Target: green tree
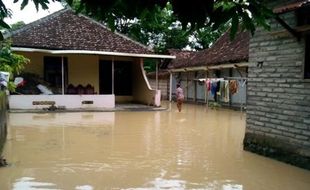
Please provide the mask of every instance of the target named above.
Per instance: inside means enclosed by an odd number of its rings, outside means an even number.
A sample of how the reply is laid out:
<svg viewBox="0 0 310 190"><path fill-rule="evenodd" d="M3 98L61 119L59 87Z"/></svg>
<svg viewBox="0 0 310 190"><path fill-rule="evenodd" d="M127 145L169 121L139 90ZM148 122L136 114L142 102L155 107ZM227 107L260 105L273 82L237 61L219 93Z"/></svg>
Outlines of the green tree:
<svg viewBox="0 0 310 190"><path fill-rule="evenodd" d="M26 25L24 21L19 21L15 23L10 26L11 27L10 30L13 31L18 29L24 26L25 25Z"/></svg>
<svg viewBox="0 0 310 190"><path fill-rule="evenodd" d="M119 18L115 17L114 22L115 26L114 30L118 32L122 33L139 42L145 45L152 47L156 52L161 53L165 53L169 48L178 49L182 49L186 47L190 47L192 49L203 49L207 48L227 29L227 25L216 30L212 30L210 26L203 28L197 29L193 29L188 26L186 28L182 27L181 23L173 13L173 9L171 4L167 3L163 9L157 6L153 12L145 12L145 14L142 18L128 19L123 16ZM85 9L79 9L81 0L75 0L73 3L73 9L81 12L84 14L88 14ZM109 20L106 17L103 21L99 18L92 15L88 15L101 22L108 25Z"/></svg>
<svg viewBox="0 0 310 190"><path fill-rule="evenodd" d="M5 35L11 32L20 28L26 24L22 21L19 21L15 23L10 25L10 28L5 28L0 26L0 30L1 30L3 35Z"/></svg>
<svg viewBox="0 0 310 190"><path fill-rule="evenodd" d="M269 27L265 19L272 17L272 11L266 8L265 3L266 0L214 0L193 0L189 1L167 0L116 0L81 0L79 10L83 10L95 17L107 19L109 25L112 29L115 28L115 19L124 17L127 19L143 18L153 13L158 7L162 9L170 2L172 6L173 13L182 24L185 29L190 24L190 28L201 28L207 26L211 26L213 30L218 29L221 25L226 23L231 20L231 37L234 37L238 29L239 28L248 30L254 33L256 26ZM10 27L3 21L4 17L9 17L10 13L3 3L3 0L0 0L0 26L7 28ZM33 2L38 10L40 6L43 9L48 9L49 0L34 0ZM22 9L28 4L29 0L14 0L14 2L22 2L21 9ZM74 0L63 0L68 3L71 7L74 3ZM51 0L61 2L61 0Z"/></svg>
<svg viewBox="0 0 310 190"><path fill-rule="evenodd" d="M0 71L10 72L10 80L8 86L8 87L10 91L14 91L15 90L15 86L12 80L16 74L20 74L23 69L24 69L24 65L29 62L29 59L25 58L24 56L13 53L12 53L10 44L12 44L8 41L1 41L0 44Z"/></svg>

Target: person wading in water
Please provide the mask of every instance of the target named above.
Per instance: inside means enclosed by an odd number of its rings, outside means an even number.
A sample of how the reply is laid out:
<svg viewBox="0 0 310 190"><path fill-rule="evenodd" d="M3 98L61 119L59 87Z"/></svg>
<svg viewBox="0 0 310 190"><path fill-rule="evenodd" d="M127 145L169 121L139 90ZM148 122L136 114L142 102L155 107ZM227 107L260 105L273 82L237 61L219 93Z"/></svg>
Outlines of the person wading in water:
<svg viewBox="0 0 310 190"><path fill-rule="evenodd" d="M184 95L183 90L180 85L181 84L177 84L176 86L176 88L177 86L176 91L177 107L179 112L181 112L182 106L184 99Z"/></svg>

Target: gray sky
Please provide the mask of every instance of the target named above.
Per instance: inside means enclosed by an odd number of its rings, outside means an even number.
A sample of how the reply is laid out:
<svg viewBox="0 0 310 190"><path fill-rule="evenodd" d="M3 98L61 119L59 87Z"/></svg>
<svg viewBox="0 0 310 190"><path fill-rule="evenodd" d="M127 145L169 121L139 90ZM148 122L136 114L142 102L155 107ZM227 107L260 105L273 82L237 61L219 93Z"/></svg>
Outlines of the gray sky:
<svg viewBox="0 0 310 190"><path fill-rule="evenodd" d="M27 6L22 10L20 10L20 5L22 1L20 1L17 3L13 3L13 0L5 0L7 1L3 1L7 8L11 10L12 12L12 18L6 19L5 20L8 24L12 24L17 22L20 21L24 21L25 23L29 23L48 15L63 8L63 6L58 2L50 2L49 9L47 10L42 10L40 6L40 8L38 12L37 11L32 0L30 0Z"/></svg>

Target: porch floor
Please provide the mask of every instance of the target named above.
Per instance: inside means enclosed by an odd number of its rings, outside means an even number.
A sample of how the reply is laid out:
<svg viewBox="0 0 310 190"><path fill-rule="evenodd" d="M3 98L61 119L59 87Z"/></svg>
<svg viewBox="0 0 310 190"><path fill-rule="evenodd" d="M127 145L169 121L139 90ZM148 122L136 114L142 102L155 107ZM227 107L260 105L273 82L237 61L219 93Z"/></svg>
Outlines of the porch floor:
<svg viewBox="0 0 310 190"><path fill-rule="evenodd" d="M164 106L158 107L151 106L140 104L135 104L129 103L131 104L117 104L116 103L115 108L92 108L72 109L58 109L51 111L44 109L9 109L9 112L14 113L35 113L58 112L107 112L126 111L163 111L169 109L166 107L162 107Z"/></svg>

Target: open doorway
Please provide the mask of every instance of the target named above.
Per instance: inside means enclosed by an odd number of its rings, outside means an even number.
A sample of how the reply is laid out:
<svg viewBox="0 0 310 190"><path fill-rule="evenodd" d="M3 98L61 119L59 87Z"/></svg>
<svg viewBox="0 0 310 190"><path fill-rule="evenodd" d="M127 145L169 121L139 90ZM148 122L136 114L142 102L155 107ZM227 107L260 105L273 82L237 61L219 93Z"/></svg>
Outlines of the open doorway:
<svg viewBox="0 0 310 190"><path fill-rule="evenodd" d="M55 94L61 94L62 90L62 57L49 56L45 56L44 59L44 80L49 83L50 86ZM67 57L64 57L64 88L66 88L68 79L68 61Z"/></svg>
<svg viewBox="0 0 310 190"><path fill-rule="evenodd" d="M114 94L117 96L131 96L132 94L132 62L128 61L115 61L114 64ZM99 90L100 94L112 94L112 61L110 61L100 60L99 65L99 84L100 88Z"/></svg>
<svg viewBox="0 0 310 190"><path fill-rule="evenodd" d="M112 62L110 61L100 60L99 65L99 93L102 94L112 94Z"/></svg>

